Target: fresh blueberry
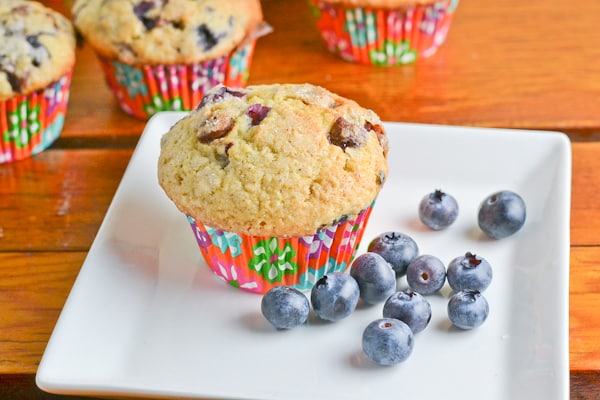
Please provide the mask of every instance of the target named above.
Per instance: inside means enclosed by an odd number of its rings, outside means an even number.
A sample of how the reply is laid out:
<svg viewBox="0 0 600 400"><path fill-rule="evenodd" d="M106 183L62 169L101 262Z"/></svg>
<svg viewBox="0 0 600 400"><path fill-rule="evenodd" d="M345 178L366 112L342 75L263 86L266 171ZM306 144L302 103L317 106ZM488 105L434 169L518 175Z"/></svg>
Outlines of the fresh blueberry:
<svg viewBox="0 0 600 400"><path fill-rule="evenodd" d="M405 276L408 265L418 256L419 250L415 241L408 235L398 232L387 232L381 234L373 239L368 246L368 251L380 254L388 263L392 265L397 277Z"/></svg>
<svg viewBox="0 0 600 400"><path fill-rule="evenodd" d="M499 191L487 197L480 205L478 216L478 224L482 231L490 237L494 239L501 239L509 236L521 229L525 222L526 218L526 205L523 199L517 193L510 191Z"/></svg>
<svg viewBox="0 0 600 400"><path fill-rule="evenodd" d="M279 329L291 329L306 322L309 314L310 305L306 296L298 290L290 287L282 286L275 286L268 291L263 297L261 303L261 311L265 318L274 326Z"/></svg>
<svg viewBox="0 0 600 400"><path fill-rule="evenodd" d="M464 256L455 257L448 265L447 272L447 279L450 286L455 292L465 289L474 289L483 292L490 285L493 275L491 266L487 260L468 251Z"/></svg>
<svg viewBox="0 0 600 400"><path fill-rule="evenodd" d="M466 289L455 293L450 299L447 307L448 317L455 326L463 330L467 330L475 328L483 324L489 315L489 304L483 295L477 290Z"/></svg>
<svg viewBox="0 0 600 400"><path fill-rule="evenodd" d="M382 318L372 322L367 326L363 332L362 341L362 348L367 357L377 364L384 365L392 365L400 363L406 360L412 352L414 344L414 337L413 333L407 324L397 319L391 318Z"/></svg>
<svg viewBox="0 0 600 400"><path fill-rule="evenodd" d="M431 255L421 255L411 262L407 268L407 282L411 289L423 295L433 294L442 288L446 279L446 269L444 263L436 257Z"/></svg>
<svg viewBox="0 0 600 400"><path fill-rule="evenodd" d="M394 318L402 321L407 324L414 334L418 333L424 330L430 322L432 314L431 306L427 299L420 294L409 289L397 292L391 295L385 303L383 309L383 318Z"/></svg>
<svg viewBox="0 0 600 400"><path fill-rule="evenodd" d="M375 304L383 302L392 294L396 291L396 275L392 267L383 257L376 253L371 252L367 252L355 258L351 265L350 274L356 281L360 289L360 298L365 302L369 304Z"/></svg>
<svg viewBox="0 0 600 400"><path fill-rule="evenodd" d="M348 316L355 310L359 297L359 287L355 279L349 275L341 272L335 272L324 276L316 282L311 291L311 301L313 309L319 318L330 321L338 321Z"/></svg>
<svg viewBox="0 0 600 400"><path fill-rule="evenodd" d="M446 228L452 224L457 218L459 210L458 204L454 197L440 190L435 190L435 191L425 196L421 201L419 205L419 218L425 225L434 230L441 230Z"/></svg>

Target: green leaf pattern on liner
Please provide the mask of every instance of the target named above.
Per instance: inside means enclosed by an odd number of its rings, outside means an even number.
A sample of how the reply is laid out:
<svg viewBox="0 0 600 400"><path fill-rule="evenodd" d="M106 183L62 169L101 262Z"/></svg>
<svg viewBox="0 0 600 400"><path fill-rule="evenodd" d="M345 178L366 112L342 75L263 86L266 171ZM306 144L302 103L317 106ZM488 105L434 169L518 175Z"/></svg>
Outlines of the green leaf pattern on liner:
<svg viewBox="0 0 600 400"><path fill-rule="evenodd" d="M253 256L248 265L250 268L258 273L267 281L271 283L276 282L280 282L285 274L295 274L298 269L298 264L292 260L296 257L296 252L289 242L284 244L283 248L279 248L279 242L277 238L272 238L259 241L257 245L253 247Z"/></svg>
<svg viewBox="0 0 600 400"><path fill-rule="evenodd" d="M385 39L383 48L380 50L372 50L369 54L371 60L374 64L379 65L402 64L411 63L415 61L417 57L417 51L411 49L410 43L408 40L404 40L398 43Z"/></svg>
<svg viewBox="0 0 600 400"><path fill-rule="evenodd" d="M152 103L143 105L144 112L149 116L161 111L181 111L183 106L181 97L175 97L169 100L164 99L160 94L155 94L152 98Z"/></svg>
<svg viewBox="0 0 600 400"><path fill-rule="evenodd" d="M24 148L29 144L32 137L39 133L41 128L40 117L40 108L38 104L30 108L29 101L25 101L18 104L17 109L13 112L9 113L8 118L8 130L3 133L3 141L8 142L13 141L18 148Z"/></svg>

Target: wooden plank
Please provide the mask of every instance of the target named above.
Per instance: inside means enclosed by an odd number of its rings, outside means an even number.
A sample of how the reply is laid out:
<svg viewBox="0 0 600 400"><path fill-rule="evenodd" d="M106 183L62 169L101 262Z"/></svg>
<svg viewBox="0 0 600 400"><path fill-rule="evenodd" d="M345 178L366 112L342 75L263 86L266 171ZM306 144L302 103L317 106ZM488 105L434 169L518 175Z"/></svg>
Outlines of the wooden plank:
<svg viewBox="0 0 600 400"><path fill-rule="evenodd" d="M377 67L348 63L327 52L318 32L307 0L262 0L265 18L274 28L273 33L259 39L250 72L250 84L281 82L311 82L356 100L361 104L374 110L385 120L391 121L557 130L566 131L579 138L600 138L600 70L596 67L600 54L597 37L597 17L600 13L600 2L593 0L580 0L575 10L569 3L560 1L524 2L516 0L498 0L493 5L477 0L461 0L446 42L434 56L411 65L391 67ZM90 136L131 135L133 131L140 134L145 123L122 112L105 84L100 66L88 44L77 50L77 60L72 93L63 136ZM67 13L63 0L45 0L47 4Z"/></svg>
<svg viewBox="0 0 600 400"><path fill-rule="evenodd" d="M592 142L582 143L578 142L572 144L573 155L572 168L571 235L571 245L600 245L600 142Z"/></svg>
<svg viewBox="0 0 600 400"><path fill-rule="evenodd" d="M0 374L28 374L35 373L48 340L85 257L86 253L82 252L48 253L39 252L31 253L10 253L0 252L0 320L3 324L0 333Z"/></svg>
<svg viewBox="0 0 600 400"><path fill-rule="evenodd" d="M85 257L86 252L37 252L35 253L0 253L0 321L3 321L3 328L0 332L0 373L33 373L36 369L57 317L66 299ZM571 369L579 371L592 370L600 370L600 344L597 339L600 335L600 313L596 312L600 303L600 247L574 247L571 252L570 309L570 339Z"/></svg>
<svg viewBox="0 0 600 400"><path fill-rule="evenodd" d="M600 320L600 314L599 310L600 302L600 247L574 247L571 252L570 295L570 364L572 370L600 370Z"/></svg>
<svg viewBox="0 0 600 400"><path fill-rule="evenodd" d="M133 150L79 150L61 151L47 150L32 158L9 164L0 164L0 228L0 251L87 250L90 246L109 205Z"/></svg>

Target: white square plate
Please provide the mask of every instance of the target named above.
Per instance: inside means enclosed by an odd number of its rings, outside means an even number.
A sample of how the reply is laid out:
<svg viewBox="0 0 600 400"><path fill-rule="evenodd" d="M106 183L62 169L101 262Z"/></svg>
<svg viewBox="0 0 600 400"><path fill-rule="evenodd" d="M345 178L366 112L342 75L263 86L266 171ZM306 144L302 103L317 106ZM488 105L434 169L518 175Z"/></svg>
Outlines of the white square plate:
<svg viewBox="0 0 600 400"><path fill-rule="evenodd" d="M311 316L308 324L289 331L275 331L260 314L260 296L232 288L210 272L203 262L186 218L179 213L157 184L156 169L160 138L184 113L164 112L150 119L65 305L41 361L36 377L39 388L52 393L109 396L152 396L239 399L309 399L426 398L564 400L569 398L568 319L570 194L571 158L569 139L562 133L390 123L385 124L390 140L390 177L379 197L359 251L364 252L369 240L381 232L394 230L410 234L418 243L422 254L434 254L445 262L468 251L484 256L494 267L494 281L485 293L492 311L484 325L469 332L453 329L445 313L450 290L446 284L440 295L429 296L434 315L426 330L416 335L414 351L408 361L392 367L379 367L368 361L360 350L363 327L381 315L382 306L361 306L349 317L336 323L321 323ZM477 227L477 207L485 196L503 188L516 191L526 200L528 215L524 228L511 237L497 241L486 239ZM446 230L436 232L425 229L418 219L417 209L420 198L436 188L452 194L461 205L458 220ZM399 288L406 288L405 278L399 279Z"/></svg>

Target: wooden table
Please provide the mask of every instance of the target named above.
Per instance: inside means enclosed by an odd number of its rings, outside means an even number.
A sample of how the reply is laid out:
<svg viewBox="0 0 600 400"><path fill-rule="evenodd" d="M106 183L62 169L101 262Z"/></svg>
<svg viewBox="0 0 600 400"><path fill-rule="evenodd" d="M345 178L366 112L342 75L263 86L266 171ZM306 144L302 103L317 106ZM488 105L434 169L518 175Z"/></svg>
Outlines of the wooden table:
<svg viewBox="0 0 600 400"><path fill-rule="evenodd" d="M599 0L522 2L517 0L462 0L447 41L434 57L403 67L379 68L346 63L326 52L304 0L263 0L266 19L274 28L274 33L258 41L249 83L308 82L324 86L377 112L384 120L439 124L555 130L567 133L572 140L573 167L571 220L570 341L571 399L600 399L600 185L600 32L598 28L600 4ZM0 398L56 398L37 390L34 381L36 369L63 304L93 240L145 124L123 113L104 84L99 65L88 46L78 50L68 115L62 136L51 148L36 157L0 167ZM63 0L48 0L44 2L68 15Z"/></svg>

